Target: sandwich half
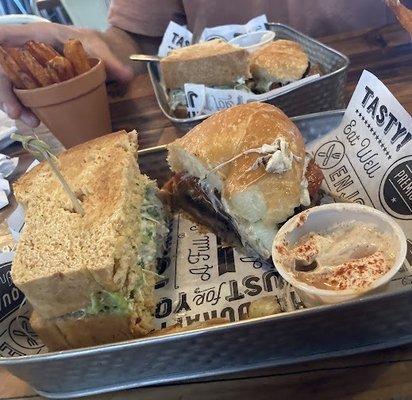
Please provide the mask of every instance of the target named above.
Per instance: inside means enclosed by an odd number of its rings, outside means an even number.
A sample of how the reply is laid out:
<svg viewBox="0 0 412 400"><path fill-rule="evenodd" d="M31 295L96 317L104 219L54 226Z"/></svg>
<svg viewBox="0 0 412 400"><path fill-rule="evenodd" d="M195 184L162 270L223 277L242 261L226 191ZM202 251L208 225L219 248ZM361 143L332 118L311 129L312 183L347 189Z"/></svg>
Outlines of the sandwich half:
<svg viewBox="0 0 412 400"><path fill-rule="evenodd" d="M264 93L274 88L275 85L280 86L293 82L302 78L308 73L310 64L309 59L302 46L294 41L280 39L274 41L267 45L257 50L251 57L251 71L255 84L256 91Z"/></svg>
<svg viewBox="0 0 412 400"><path fill-rule="evenodd" d="M300 208L309 206L315 199L323 177L322 172L306 153L303 138L297 127L280 109L266 103L252 103L233 107L215 114L198 125L183 137L168 145L168 162L174 175L161 190L162 197L175 209L183 210L193 219L217 234L229 245L242 245L254 253L266 259L270 257L272 242L280 224L284 222Z"/></svg>
<svg viewBox="0 0 412 400"><path fill-rule="evenodd" d="M154 296L157 258L160 254L167 231L163 207L157 196L156 184L140 173L137 162L137 134L123 131L98 138L70 149L58 156L58 167L84 208L83 217L75 211L69 198L47 163L42 163L23 176L14 186L16 198L26 208L25 224L12 266L12 277L14 282L22 291L35 310L32 323L51 350L94 345L141 336L153 330L152 317L155 305Z"/></svg>
<svg viewBox="0 0 412 400"><path fill-rule="evenodd" d="M241 79L246 79L250 77L249 63L247 51L237 46L232 45L219 39L209 41L200 43L174 50L167 56L161 60L160 65L163 80L167 89L176 89L183 88L185 83L194 83L203 84L207 86L233 86Z"/></svg>
<svg viewBox="0 0 412 400"><path fill-rule="evenodd" d="M239 90L250 91L245 82L251 77L249 65L249 57L247 51L237 46L232 45L219 39L209 41L200 43L174 50L166 57L161 60L160 64L160 68L163 81L168 93L168 99L170 110L178 117L187 117L187 102L183 86L187 83L203 84L209 87L231 89L235 88Z"/></svg>

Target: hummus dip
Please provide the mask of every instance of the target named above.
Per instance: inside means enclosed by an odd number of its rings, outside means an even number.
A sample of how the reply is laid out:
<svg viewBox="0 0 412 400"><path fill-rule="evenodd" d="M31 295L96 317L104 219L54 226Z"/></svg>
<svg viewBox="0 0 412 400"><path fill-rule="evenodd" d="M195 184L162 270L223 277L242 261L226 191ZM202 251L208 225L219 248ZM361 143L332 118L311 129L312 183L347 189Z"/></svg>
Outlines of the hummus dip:
<svg viewBox="0 0 412 400"><path fill-rule="evenodd" d="M298 280L320 289L333 290L362 290L367 289L374 281L382 276L393 267L398 250L391 235L380 232L374 225L353 221L338 225L324 232L319 233L311 232L302 237L291 247L287 246L280 251L285 260L285 265Z"/></svg>

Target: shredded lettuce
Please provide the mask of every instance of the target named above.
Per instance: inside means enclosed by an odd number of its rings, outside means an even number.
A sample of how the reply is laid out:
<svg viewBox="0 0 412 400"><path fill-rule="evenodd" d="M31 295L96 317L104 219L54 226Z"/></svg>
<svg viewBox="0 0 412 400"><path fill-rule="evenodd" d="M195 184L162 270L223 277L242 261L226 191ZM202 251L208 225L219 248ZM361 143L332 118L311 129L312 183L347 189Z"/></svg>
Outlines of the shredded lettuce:
<svg viewBox="0 0 412 400"><path fill-rule="evenodd" d="M187 102L186 97L184 90L180 89L172 89L174 90L170 90L169 95L169 101L168 99L170 109L171 111L175 111L178 106L181 105L187 106Z"/></svg>
<svg viewBox="0 0 412 400"><path fill-rule="evenodd" d="M168 232L162 203L161 203L156 194L157 192L157 187L153 184L149 184L146 188L144 200L141 207L141 221L140 230L142 242L139 251L138 262L138 266L144 269L153 270L158 258L160 257L163 250L164 239Z"/></svg>
<svg viewBox="0 0 412 400"><path fill-rule="evenodd" d="M168 98L169 107L172 112L175 111L178 106L187 106L187 101L184 89L173 89L169 91ZM245 78L241 77L236 80L236 82L232 85L214 86L210 86L211 88L218 89L233 89L241 91L248 93L252 93L251 89L246 83Z"/></svg>
<svg viewBox="0 0 412 400"><path fill-rule="evenodd" d="M164 278L156 273L157 259L162 256L164 248L164 240L168 233L168 229L166 223L166 218L163 206L157 195L158 187L152 182L146 186L144 197L141 208L141 216L140 231L141 241L136 268L137 269L138 277L133 290L131 296L143 304L144 300L144 295L145 289L153 284L153 276L156 280Z"/></svg>
<svg viewBox="0 0 412 400"><path fill-rule="evenodd" d="M90 303L86 308L62 315L62 318L76 318L80 319L103 314L110 314L123 315L131 313L133 309L132 301L127 299L119 293L102 290L92 294L90 298Z"/></svg>
<svg viewBox="0 0 412 400"><path fill-rule="evenodd" d="M91 302L88 307L84 310L86 315L95 315L103 313L120 314L125 314L131 312L132 310L131 302L125 298L122 294L103 290L96 293L92 294L91 298Z"/></svg>

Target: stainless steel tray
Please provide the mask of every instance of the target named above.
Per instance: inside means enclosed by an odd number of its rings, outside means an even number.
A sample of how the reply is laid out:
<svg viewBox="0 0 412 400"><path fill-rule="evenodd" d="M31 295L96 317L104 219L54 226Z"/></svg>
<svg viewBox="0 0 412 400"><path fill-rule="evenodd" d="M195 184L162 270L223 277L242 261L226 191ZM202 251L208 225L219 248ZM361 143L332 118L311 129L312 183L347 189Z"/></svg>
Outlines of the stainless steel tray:
<svg viewBox="0 0 412 400"><path fill-rule="evenodd" d="M38 355L0 359L0 367L5 367L12 373L31 384L40 395L53 398L70 398L142 386L175 383L197 379L212 379L222 376L242 374L264 368L357 353L390 347L412 342L412 289L405 289L395 293L378 294L362 299L336 305L319 307L250 320L167 336L142 339L91 348ZM333 111L294 118L307 142L326 133L339 124L343 111ZM164 146L140 151L139 160L142 170L161 181L167 180L167 169Z"/></svg>
<svg viewBox="0 0 412 400"><path fill-rule="evenodd" d="M344 89L349 59L343 54L283 24L277 23L269 23L266 28L276 32L276 38L293 40L301 44L309 56L310 60L321 65L326 73L317 79L298 88L290 90L274 97L268 97L265 101L281 108L289 117L342 108L344 107ZM177 127L185 133L207 117L203 115L190 118L177 118L171 112L168 104L166 91L161 81L157 62L150 62L147 67L159 106L166 117Z"/></svg>

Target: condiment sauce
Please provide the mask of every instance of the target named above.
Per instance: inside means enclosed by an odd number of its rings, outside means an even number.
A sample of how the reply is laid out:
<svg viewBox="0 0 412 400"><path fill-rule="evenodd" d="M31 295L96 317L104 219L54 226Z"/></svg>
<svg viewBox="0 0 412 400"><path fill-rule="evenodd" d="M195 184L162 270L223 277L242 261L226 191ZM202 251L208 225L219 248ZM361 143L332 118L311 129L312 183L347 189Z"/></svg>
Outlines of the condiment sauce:
<svg viewBox="0 0 412 400"><path fill-rule="evenodd" d="M319 289L336 290L352 289L357 290L367 289L377 279L389 271L393 265L398 250L391 235L381 232L374 225L353 221L338 225L327 231L319 233L312 232L299 239L287 253L288 264L295 278Z"/></svg>

